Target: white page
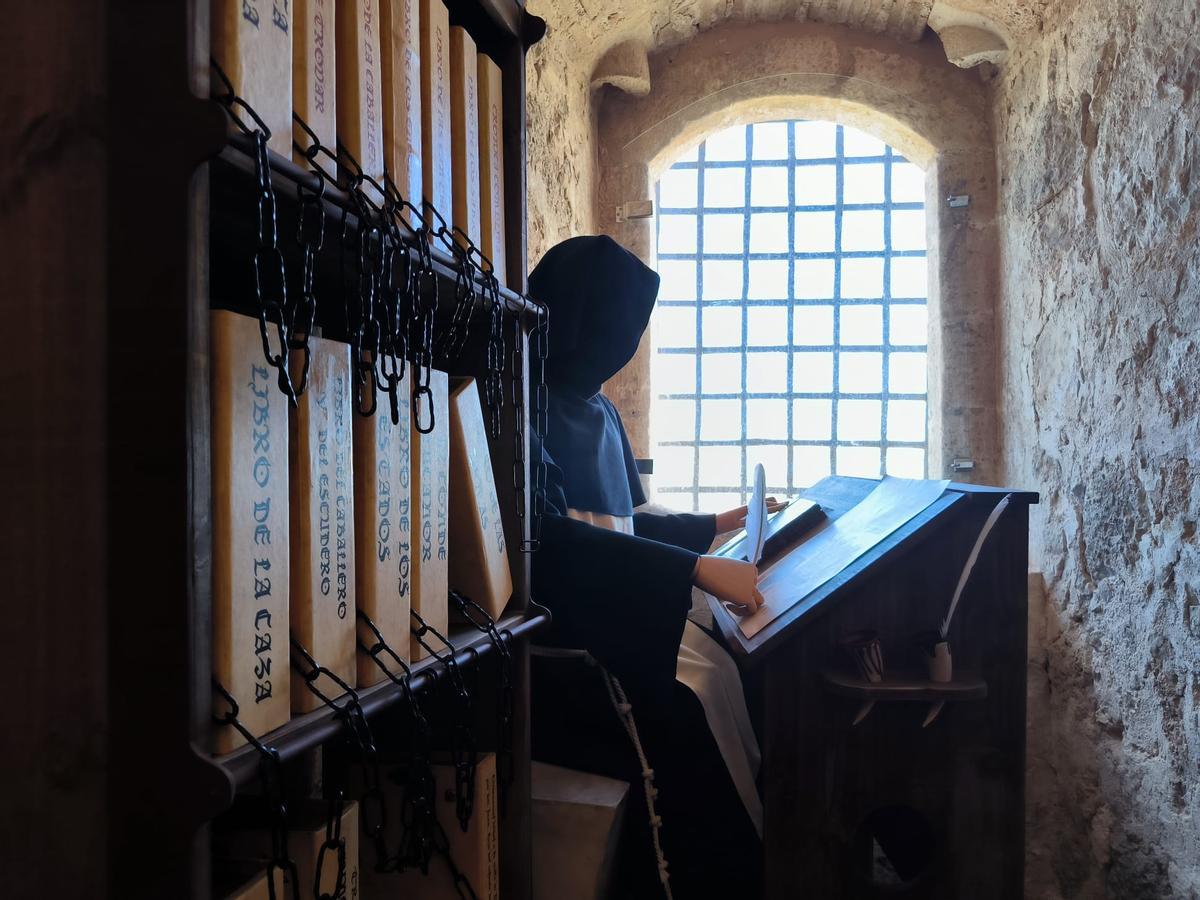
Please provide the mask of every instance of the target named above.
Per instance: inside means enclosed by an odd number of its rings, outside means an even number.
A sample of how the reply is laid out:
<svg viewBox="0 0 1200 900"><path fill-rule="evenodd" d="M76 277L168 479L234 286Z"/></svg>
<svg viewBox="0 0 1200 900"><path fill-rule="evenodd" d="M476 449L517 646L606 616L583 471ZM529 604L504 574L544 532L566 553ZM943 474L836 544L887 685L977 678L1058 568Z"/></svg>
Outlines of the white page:
<svg viewBox="0 0 1200 900"><path fill-rule="evenodd" d="M941 496L949 484L949 480L925 480L885 477L873 491L851 510L815 531L800 545L771 565L760 577L759 588L765 602L758 611L745 618L734 617L745 636L751 639L775 619L836 576L862 555L927 508Z"/></svg>

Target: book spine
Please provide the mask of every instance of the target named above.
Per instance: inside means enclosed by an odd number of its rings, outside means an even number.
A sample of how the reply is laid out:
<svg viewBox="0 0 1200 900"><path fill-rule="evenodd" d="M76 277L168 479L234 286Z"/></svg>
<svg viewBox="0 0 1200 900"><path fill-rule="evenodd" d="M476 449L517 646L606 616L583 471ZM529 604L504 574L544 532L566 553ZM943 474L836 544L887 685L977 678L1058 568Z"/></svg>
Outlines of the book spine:
<svg viewBox="0 0 1200 900"><path fill-rule="evenodd" d="M450 400L450 550L449 585L484 608L493 619L499 619L513 592L507 547L492 467L487 434L475 379L467 378L455 383Z"/></svg>
<svg viewBox="0 0 1200 900"><path fill-rule="evenodd" d="M492 262L497 279L502 285L507 284L504 189L503 120L503 77L499 66L486 55L481 52L478 56L480 191L482 251Z"/></svg>
<svg viewBox="0 0 1200 900"><path fill-rule="evenodd" d="M481 246L480 171L478 77L478 61L475 43L464 28L456 26L450 28L450 93L451 111L453 222L477 246Z"/></svg>
<svg viewBox="0 0 1200 900"><path fill-rule="evenodd" d="M448 217L453 213L451 112L450 107L450 62L449 51L450 37L449 12L442 0L420 0L421 66L421 123L424 200L433 204L441 215ZM427 213L426 220L433 228L436 224L431 214Z"/></svg>
<svg viewBox="0 0 1200 900"><path fill-rule="evenodd" d="M429 374L435 427L429 434L421 434L417 428L416 415L412 417L413 472L412 477L414 548L412 567L412 607L426 623L446 636L448 619L447 598L448 586L449 444L448 405L448 375L435 369ZM411 641L411 658L415 661L429 655L414 636ZM429 635L425 640L433 649L441 651L437 639ZM422 410L421 421L428 421L428 413Z"/></svg>
<svg viewBox="0 0 1200 900"><path fill-rule="evenodd" d="M215 59L232 83L235 93L249 104L262 119L271 132L268 148L285 158L291 158L292 116L292 22L287 0L214 0L212 8L212 51ZM254 128L253 120L246 123Z"/></svg>
<svg viewBox="0 0 1200 900"><path fill-rule="evenodd" d="M336 50L334 0L296 0L293 9L294 32L293 89L293 105L295 112L315 134L321 145L336 155ZM299 166L309 166L302 149L311 146L313 140L298 123L293 122L293 159ZM321 154L313 161L332 178L337 178L336 166L328 155Z"/></svg>
<svg viewBox="0 0 1200 900"><path fill-rule="evenodd" d="M210 313L212 372L212 575L213 675L238 702L240 721L258 737L287 722L290 714L288 460L287 400L278 390L273 370L264 362L257 320L223 310ZM215 751L225 754L245 742L231 726L216 729ZM223 699L216 703L217 714L227 712Z"/></svg>
<svg viewBox="0 0 1200 900"><path fill-rule="evenodd" d="M291 415L290 441L291 537L291 590L290 615L292 635L318 662L354 687L356 674L352 423L349 346L311 336L309 340L311 359L308 384ZM308 712L321 706L321 700L309 689L292 691L292 712ZM315 686L329 697L342 693L334 681L322 674ZM299 381L299 363L297 359L294 380Z"/></svg>
<svg viewBox="0 0 1200 900"><path fill-rule="evenodd" d="M384 170L380 35L378 0L338 0L336 21L337 91L337 132L341 144L360 166L363 172L381 184ZM376 202L382 202L382 196L368 185L365 189Z"/></svg>
<svg viewBox="0 0 1200 900"><path fill-rule="evenodd" d="M385 161L389 176L402 196L420 210L424 187L422 167L422 119L420 46L421 42L419 0L380 0L381 22ZM421 224L406 214L409 224L415 227Z"/></svg>
<svg viewBox="0 0 1200 900"><path fill-rule="evenodd" d="M409 383L406 378L398 387L399 424L393 424L389 411L383 403L372 417L354 416L354 483L357 586L357 606L376 624L384 639L402 660L408 661L413 576L412 568L411 457ZM357 654L358 684L365 687L381 682L387 677L365 653ZM358 623L358 636L364 645L371 647L377 640L365 625Z"/></svg>

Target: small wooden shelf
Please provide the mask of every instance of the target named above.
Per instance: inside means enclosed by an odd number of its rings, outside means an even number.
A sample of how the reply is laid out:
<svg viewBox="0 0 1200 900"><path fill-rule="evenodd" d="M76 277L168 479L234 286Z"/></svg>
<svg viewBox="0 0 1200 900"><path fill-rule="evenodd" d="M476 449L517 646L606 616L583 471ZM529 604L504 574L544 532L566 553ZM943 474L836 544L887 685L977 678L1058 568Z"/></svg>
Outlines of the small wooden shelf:
<svg viewBox="0 0 1200 900"><path fill-rule="evenodd" d="M261 740L266 746L275 748L284 762L334 737L342 727L331 709L322 708L293 718L286 724L265 735ZM259 758L256 750L249 744L212 760L226 770L235 784L241 786L253 780L258 772ZM456 648L455 660L465 666L473 656L485 657L494 651L487 636L468 626L452 629L449 638ZM532 604L529 611L503 616L497 624L498 630L518 640L549 622L551 614L543 608ZM389 680L357 691L364 714L369 717L399 701L401 697L401 690ZM434 671L439 664L436 659L428 657L412 665L411 689L418 692L429 686L436 678Z"/></svg>
<svg viewBox="0 0 1200 900"><path fill-rule="evenodd" d="M870 682L858 676L831 669L822 670L821 678L824 688L831 693L864 701L885 701L950 702L974 701L986 698L988 690L986 680L968 675L959 677L949 682L933 682L919 672L898 672L877 683Z"/></svg>

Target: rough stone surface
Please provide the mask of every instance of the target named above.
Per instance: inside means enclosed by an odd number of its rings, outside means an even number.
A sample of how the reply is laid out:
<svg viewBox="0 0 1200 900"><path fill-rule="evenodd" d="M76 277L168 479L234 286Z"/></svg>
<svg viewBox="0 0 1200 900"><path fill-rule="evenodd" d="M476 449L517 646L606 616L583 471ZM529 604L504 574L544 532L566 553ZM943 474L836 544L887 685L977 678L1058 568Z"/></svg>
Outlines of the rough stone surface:
<svg viewBox="0 0 1200 900"><path fill-rule="evenodd" d="M598 148L595 224L652 264L652 222L615 223L614 207L627 200L651 197L654 180L678 155L714 131L733 123L795 117L836 120L875 134L927 169L928 243L930 264L930 471L944 473L951 459L962 456L976 459L974 478L988 482L998 477L993 316L996 284L995 169L986 92L978 77L950 65L933 37L914 44L840 27L797 22L771 23L727 22L701 33L687 44L650 54L651 91L647 97L632 97L610 88L596 94ZM631 364L605 387L625 419L636 454L649 455L649 339ZM950 193L971 195L970 210L946 210L942 199Z"/></svg>
<svg viewBox="0 0 1200 900"><path fill-rule="evenodd" d="M550 20L547 38L532 48L527 60L527 145L528 261L531 268L549 247L570 236L594 232L593 201L595 162L595 145L589 72L568 58L570 46L552 39L556 25ZM546 16L547 11L536 2L528 4L532 12Z"/></svg>
<svg viewBox="0 0 1200 900"><path fill-rule="evenodd" d="M1031 644L1027 897L1034 898L1195 898L1200 896L1200 548L1196 534L1200 511L1200 252L1196 249L1200 220L1200 8L1194 0L1078 0L1057 7L1040 38L1017 44L995 89L994 108L1001 199L1002 291L999 309L1004 460L1007 481L1041 491L1031 558L1046 574L1046 597Z"/></svg>

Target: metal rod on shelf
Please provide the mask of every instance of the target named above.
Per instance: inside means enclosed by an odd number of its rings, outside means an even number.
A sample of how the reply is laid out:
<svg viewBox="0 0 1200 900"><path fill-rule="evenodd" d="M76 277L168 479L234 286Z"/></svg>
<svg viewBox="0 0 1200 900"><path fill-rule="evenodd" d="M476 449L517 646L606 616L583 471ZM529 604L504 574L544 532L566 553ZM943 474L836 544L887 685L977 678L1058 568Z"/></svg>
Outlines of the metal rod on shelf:
<svg viewBox="0 0 1200 900"><path fill-rule="evenodd" d="M289 723L262 737L263 742L278 751L281 760L285 762L335 736L343 726L329 709L323 707L315 711L292 719ZM223 757L212 758L213 762L224 768L239 787L251 782L258 774L258 757L253 747L245 746ZM531 603L527 611L504 616L497 624L498 628L518 638L538 629L550 621L550 611ZM401 691L391 682L386 681L358 691L361 709L366 716L371 716L401 700ZM495 651L486 635L471 631L462 635L469 638L456 645L455 660L463 665L475 657L484 657ZM428 658L412 665L411 690L420 691L435 681L438 659Z"/></svg>

